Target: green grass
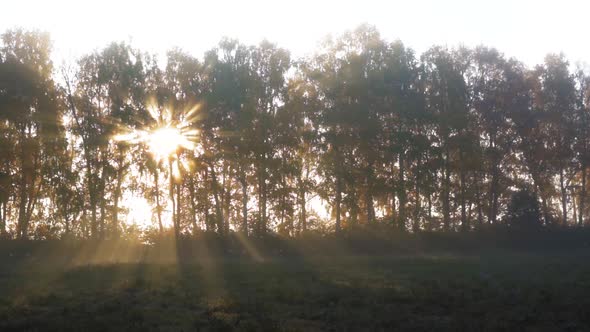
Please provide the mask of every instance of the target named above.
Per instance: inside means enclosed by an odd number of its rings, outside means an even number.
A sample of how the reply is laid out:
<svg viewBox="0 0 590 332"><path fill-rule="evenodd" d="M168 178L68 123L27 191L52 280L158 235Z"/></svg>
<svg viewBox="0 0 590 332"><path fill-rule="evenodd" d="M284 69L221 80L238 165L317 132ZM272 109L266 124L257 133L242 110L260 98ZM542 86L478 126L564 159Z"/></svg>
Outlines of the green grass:
<svg viewBox="0 0 590 332"><path fill-rule="evenodd" d="M17 250L15 254L3 249L0 265L0 331L103 331L107 330L168 331L324 331L390 330L417 331L590 331L590 267L588 251L540 253L511 250L471 254L434 251L399 255L381 255L318 253L265 257L262 261L245 257L208 256L201 251L179 263L152 252L146 253L110 244L108 252L99 248Z"/></svg>

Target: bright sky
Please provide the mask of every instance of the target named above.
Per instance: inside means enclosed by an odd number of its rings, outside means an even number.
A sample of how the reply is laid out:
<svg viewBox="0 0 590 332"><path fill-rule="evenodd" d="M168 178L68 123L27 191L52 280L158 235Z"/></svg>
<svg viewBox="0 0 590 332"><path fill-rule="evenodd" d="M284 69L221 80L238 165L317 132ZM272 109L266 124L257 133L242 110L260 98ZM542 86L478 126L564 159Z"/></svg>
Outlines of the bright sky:
<svg viewBox="0 0 590 332"><path fill-rule="evenodd" d="M156 1L122 0L81 1L61 0L49 1L20 0L3 2L0 17L0 31L17 26L49 31L54 41L55 61L59 64L62 60L84 54L115 40L130 41L133 45L151 53L164 54L167 49L177 46L200 57L204 51L214 46L224 36L235 37L246 43L257 43L264 38L290 49L295 56L310 54L321 39L329 33L337 34L363 23L375 25L387 40L400 39L407 45L420 52L435 44L457 45L461 43L470 46L484 44L496 47L509 56L515 56L529 65L540 63L547 52L564 52L573 64L577 61L590 61L590 44L587 39L590 0L563 0L557 1L535 0L381 0L288 0L263 0L239 1L221 0L199 1L177 0Z"/></svg>

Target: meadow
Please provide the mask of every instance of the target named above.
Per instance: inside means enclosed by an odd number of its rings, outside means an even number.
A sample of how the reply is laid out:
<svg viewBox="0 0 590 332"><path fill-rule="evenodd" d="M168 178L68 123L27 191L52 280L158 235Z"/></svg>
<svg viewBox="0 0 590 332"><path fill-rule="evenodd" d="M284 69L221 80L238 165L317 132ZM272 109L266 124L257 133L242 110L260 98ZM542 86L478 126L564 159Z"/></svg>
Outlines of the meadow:
<svg viewBox="0 0 590 332"><path fill-rule="evenodd" d="M524 239L517 234L435 234L401 235L350 234L339 238L307 237L296 239L203 236L197 239L147 245L126 240L93 242L83 241L0 242L0 331L359 331L399 330L406 331L581 331L590 329L590 278L589 250L586 232L569 231L559 235L540 234Z"/></svg>

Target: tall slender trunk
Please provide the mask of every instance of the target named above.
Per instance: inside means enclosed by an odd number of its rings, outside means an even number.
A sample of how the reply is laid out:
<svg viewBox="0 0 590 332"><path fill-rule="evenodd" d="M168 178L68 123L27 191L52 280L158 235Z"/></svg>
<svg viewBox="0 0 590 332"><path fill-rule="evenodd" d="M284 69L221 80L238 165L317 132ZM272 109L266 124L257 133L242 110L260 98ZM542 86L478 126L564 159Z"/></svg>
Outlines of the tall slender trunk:
<svg viewBox="0 0 590 332"><path fill-rule="evenodd" d="M21 176L19 195L19 206L17 234L20 239L26 238L27 235L28 223L26 219L26 207L27 203L26 180L25 171Z"/></svg>
<svg viewBox="0 0 590 332"><path fill-rule="evenodd" d="M298 194L299 216L299 225L300 231L304 233L307 231L306 214L306 206L305 189L303 180L301 176L301 174L298 178Z"/></svg>
<svg viewBox="0 0 590 332"><path fill-rule="evenodd" d="M20 239L26 238L27 234L28 224L28 220L26 220L26 207L28 202L27 189L27 175L30 170L27 166L27 160L26 162L27 154L26 148L25 146L27 141L26 136L26 129L24 125L21 128L20 156L21 166L21 170L19 188L19 207L17 229L17 234Z"/></svg>
<svg viewBox="0 0 590 332"><path fill-rule="evenodd" d="M174 182L172 162L171 158L170 156L168 161L169 171L169 195L172 205L172 218L174 230L175 239L179 239L180 231L178 221L177 211L176 207L177 203L175 200L175 186Z"/></svg>
<svg viewBox="0 0 590 332"><path fill-rule="evenodd" d="M119 202L121 194L121 185L122 179L119 178L123 176L118 175L117 177L118 177L114 194L113 201L113 217L112 215L113 231L115 236L118 236L119 232L119 222L118 218L119 206Z"/></svg>
<svg viewBox="0 0 590 332"><path fill-rule="evenodd" d="M491 168L491 178L488 198L489 202L488 223L490 224L494 224L497 222L498 200L499 168L498 169L499 160L497 160L496 155L492 153ZM492 131L490 139L490 146L492 151L496 152L496 132Z"/></svg>
<svg viewBox="0 0 590 332"><path fill-rule="evenodd" d="M432 193L428 193L427 197L428 199L428 220L429 230L431 229L432 223Z"/></svg>
<svg viewBox="0 0 590 332"><path fill-rule="evenodd" d="M336 187L335 208L335 212L336 216L335 229L338 234L341 230L341 208L342 194L341 179L339 174L337 174L336 177Z"/></svg>
<svg viewBox="0 0 590 332"><path fill-rule="evenodd" d="M483 209L481 199L481 192L480 188L479 179L480 172L476 171L474 175L474 184L476 192L477 215L477 228L481 228L483 224Z"/></svg>
<svg viewBox="0 0 590 332"><path fill-rule="evenodd" d="M460 170L460 194L461 216L461 227L463 231L469 230L470 225L468 223L466 211L466 188L465 190L466 184L466 172L464 168L463 152L461 150L460 155L460 161L461 165Z"/></svg>
<svg viewBox="0 0 590 332"><path fill-rule="evenodd" d="M206 189L204 200L204 217L206 229L207 231L211 231L213 227L212 227L210 219L209 210L210 201L209 196L209 192L210 192L208 184L209 182L209 174L207 166L204 170L204 182L206 186L207 191Z"/></svg>
<svg viewBox="0 0 590 332"><path fill-rule="evenodd" d="M418 156L417 161L415 179L415 197L414 208L413 225L412 229L414 233L418 232L420 229L420 212L421 208L420 191L420 182L419 184L420 178L421 158L422 157Z"/></svg>
<svg viewBox="0 0 590 332"><path fill-rule="evenodd" d="M100 201L100 208L99 231L99 237L103 239L105 232L106 208L106 192L107 174L107 170L108 166L106 146L102 146L100 150L101 152L101 158L102 160L101 165L100 189L100 193L99 197Z"/></svg>
<svg viewBox="0 0 590 332"><path fill-rule="evenodd" d="M266 157L263 153L263 155L258 166L258 180L259 218L258 230L259 234L265 233L267 229L267 199L266 176L266 172L265 168L266 162Z"/></svg>
<svg viewBox="0 0 590 332"><path fill-rule="evenodd" d="M96 181L94 181L92 171L91 172L92 166L91 162L89 158L86 159L86 175L88 187L89 200L91 213L90 230L90 236L94 238L98 237L98 231L97 233L98 228L97 217L96 212L98 203L97 198L98 193L97 190Z"/></svg>
<svg viewBox="0 0 590 332"><path fill-rule="evenodd" d="M247 180L245 171L242 166L241 168L240 166L240 181L242 189L242 231L247 237L248 233L248 199L249 201L248 193Z"/></svg>
<svg viewBox="0 0 590 332"><path fill-rule="evenodd" d="M221 194L221 199L222 215L224 231L225 234L229 234L230 207L231 199L231 183L229 173L230 175L232 171L226 162L224 162L223 169L222 177Z"/></svg>
<svg viewBox="0 0 590 332"><path fill-rule="evenodd" d="M365 194L367 220L368 224L372 224L375 220L375 212L373 200L373 166L371 162L366 171L367 177L366 175L367 188Z"/></svg>
<svg viewBox="0 0 590 332"><path fill-rule="evenodd" d="M579 211L578 216L578 223L580 226L584 224L585 201L586 195L586 191L587 171L587 167L585 163L582 164L581 184L581 188L578 207Z"/></svg>
<svg viewBox="0 0 590 332"><path fill-rule="evenodd" d="M66 216L64 217L65 229L65 235L69 235L71 230L70 229L70 219L66 213Z"/></svg>
<svg viewBox="0 0 590 332"><path fill-rule="evenodd" d="M221 201L219 196L219 192L217 176L213 165L211 163L210 168L212 182L212 186L214 198L217 224L218 233L223 234L225 230L225 224L223 218L221 205Z"/></svg>
<svg viewBox="0 0 590 332"><path fill-rule="evenodd" d="M121 189L124 176L123 164L124 162L124 156L123 152L119 146L119 153L118 160L119 168L117 172L116 186L113 199L113 229L115 236L118 236L119 232L119 222L118 218L119 208L119 202L121 195Z"/></svg>
<svg viewBox="0 0 590 332"><path fill-rule="evenodd" d="M193 235L195 235L198 229L197 222L196 213L197 215L197 208L195 198L195 191L194 178L191 174L188 180L190 181L188 182L189 188L189 195L191 211L191 224L193 228L193 232L192 230Z"/></svg>
<svg viewBox="0 0 590 332"><path fill-rule="evenodd" d="M442 196L443 224L443 228L446 232L450 230L450 159L450 154L447 146L445 150L444 171L444 175L442 192Z"/></svg>
<svg viewBox="0 0 590 332"><path fill-rule="evenodd" d="M162 235L164 230L163 227L162 219L161 212L162 214L162 209L160 201L159 175L157 169L154 173L155 190L156 210L159 229L160 235Z"/></svg>
<svg viewBox="0 0 590 332"><path fill-rule="evenodd" d="M355 189L356 187L354 183L352 183L349 190L350 190L348 194L347 195L350 199L347 201L348 205L347 207L350 214L350 225L356 225L358 224L360 209L358 203L357 191Z"/></svg>
<svg viewBox="0 0 590 332"><path fill-rule="evenodd" d="M1 213L0 220L0 238L6 234L6 223L7 207L9 199L10 191L9 193L10 183L10 177L8 174L9 166L9 162L6 158L5 165L5 169L8 173L5 173L2 181L0 184L0 215Z"/></svg>
<svg viewBox="0 0 590 332"><path fill-rule="evenodd" d="M37 183L37 179L36 172L32 172L31 184L29 189L28 198L26 218L27 224L27 230L31 219L32 219L32 214L35 209L35 204L36 206L38 194L40 190L41 183ZM38 161L35 157L34 170L39 169L40 165L36 162Z"/></svg>
<svg viewBox="0 0 590 332"><path fill-rule="evenodd" d="M578 197L576 197L574 192L573 189L571 193L572 199L572 203L573 219L572 219L574 224L576 224L578 220L577 213L577 207L578 201L577 203Z"/></svg>
<svg viewBox="0 0 590 332"><path fill-rule="evenodd" d="M396 222L397 220L396 206L397 190L394 189L396 188L392 188L391 193L390 191L387 195L387 199L388 203L389 211L388 210L390 221L392 226L397 226ZM392 182L395 182L395 167L394 163L391 163L390 168L390 176L392 180Z"/></svg>
<svg viewBox="0 0 590 332"><path fill-rule="evenodd" d="M560 181L561 200L562 210L562 223L565 227L567 224L567 189L565 184L565 180L564 171L563 167L560 167L560 177L559 175Z"/></svg>
<svg viewBox="0 0 590 332"><path fill-rule="evenodd" d="M267 171L263 170L263 175L261 183L262 187L262 197L261 216L262 214L261 223L261 231L262 233L266 233L267 229L267 193L266 176L266 172Z"/></svg>
<svg viewBox="0 0 590 332"><path fill-rule="evenodd" d="M102 195L101 194L100 209L100 213L99 234L99 238L103 238L105 233L105 228L106 208L106 200L105 195L106 193L105 188L105 184L103 183L101 191Z"/></svg>
<svg viewBox="0 0 590 332"><path fill-rule="evenodd" d="M406 222L406 210L407 196L405 184L405 167L404 152L400 152L398 156L399 168L399 180L398 199L399 203L398 212L398 229L405 232Z"/></svg>
<svg viewBox="0 0 590 332"><path fill-rule="evenodd" d="M536 196L541 198L541 205L543 217L544 221L547 227L552 222L548 207L547 200L545 196L545 192L543 191L540 179L539 173L536 169L536 166L530 166L530 172L533 182Z"/></svg>
<svg viewBox="0 0 590 332"><path fill-rule="evenodd" d="M83 234L86 239L90 238L91 235L89 233L88 220L87 211L88 210L84 209L82 211L82 219L81 226Z"/></svg>
<svg viewBox="0 0 590 332"><path fill-rule="evenodd" d="M2 200L0 208L1 215L0 220L0 236L4 236L6 233L6 223L7 205L8 199L7 197Z"/></svg>
<svg viewBox="0 0 590 332"><path fill-rule="evenodd" d="M182 181L181 183L180 179L176 185L176 217L177 237L180 235L181 231L181 201Z"/></svg>
<svg viewBox="0 0 590 332"><path fill-rule="evenodd" d="M488 220L488 224L495 224L497 216L497 191L498 175L498 171L496 165L492 165L492 170L490 186L489 195L489 207Z"/></svg>

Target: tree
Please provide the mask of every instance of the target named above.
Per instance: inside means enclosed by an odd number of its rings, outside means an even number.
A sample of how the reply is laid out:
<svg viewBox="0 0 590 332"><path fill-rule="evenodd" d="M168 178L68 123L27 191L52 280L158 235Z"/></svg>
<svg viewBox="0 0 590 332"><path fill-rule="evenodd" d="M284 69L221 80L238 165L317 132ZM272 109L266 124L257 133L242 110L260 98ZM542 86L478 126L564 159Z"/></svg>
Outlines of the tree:
<svg viewBox="0 0 590 332"><path fill-rule="evenodd" d="M444 230L451 230L451 180L453 175L458 173L464 185L465 169L461 167L464 150L462 142L466 142L466 131L469 123L466 86L463 75L464 68L461 68L461 63L457 61L457 56L445 49L439 47L435 47L426 52L422 57L426 88L426 105L435 118L435 131L436 141L432 142L438 147L441 170L441 194L440 201L443 219L442 225ZM462 222L465 222L465 214L464 189L461 187L459 196L461 200Z"/></svg>
<svg viewBox="0 0 590 332"><path fill-rule="evenodd" d="M549 163L557 172L561 205L561 221L564 226L568 224L568 191L574 171L572 167L573 145L575 134L574 113L576 96L574 80L568 69L569 64L563 55L548 55L545 59L545 65L536 69L540 71L541 94L539 106L545 115L544 130L548 134L549 158Z"/></svg>
<svg viewBox="0 0 590 332"><path fill-rule="evenodd" d="M47 175L41 171L45 165L49 165L56 154L55 142L59 140L60 125L58 94L51 76L52 66L49 56L50 48L49 35L21 30L13 30L2 35L2 47L0 51L0 118L9 125L3 129L8 132L8 138L14 138L15 149L10 153L14 158L14 170L5 173L15 175L16 195L18 199L18 218L16 230L18 238L27 238L32 216L37 206ZM4 214L6 213L6 203L3 203ZM5 195L9 193L5 190Z"/></svg>
<svg viewBox="0 0 590 332"><path fill-rule="evenodd" d="M540 209L537 197L535 194L527 189L522 189L513 194L508 207L506 217L509 227L519 230L533 230L538 229L542 226Z"/></svg>
<svg viewBox="0 0 590 332"><path fill-rule="evenodd" d="M588 169L590 166L590 76L580 69L578 69L575 75L575 80L577 88L577 92L575 118L573 122L575 131L574 136L574 159L578 166L576 172L580 173L574 180L579 190L578 201L577 220L575 220L580 226L586 223L587 210L586 201L588 182ZM576 214L576 210L574 206L574 217ZM573 202L576 202L574 198Z"/></svg>

